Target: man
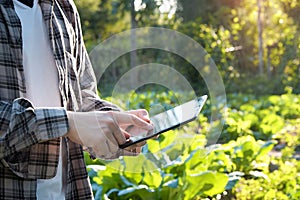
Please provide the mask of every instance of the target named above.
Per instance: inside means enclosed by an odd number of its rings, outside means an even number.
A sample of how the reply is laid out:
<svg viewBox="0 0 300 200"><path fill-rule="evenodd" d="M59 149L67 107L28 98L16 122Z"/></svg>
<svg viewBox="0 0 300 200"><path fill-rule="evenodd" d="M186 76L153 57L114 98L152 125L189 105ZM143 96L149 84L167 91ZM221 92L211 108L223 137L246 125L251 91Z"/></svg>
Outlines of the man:
<svg viewBox="0 0 300 200"><path fill-rule="evenodd" d="M149 131L153 128L149 123L148 113L144 110L139 110L123 112L115 106L98 98L96 91L96 82L88 56L83 41L78 13L72 0L0 0L0 161L0 199L89 199L93 198L83 158L82 146L87 147L93 155L106 159L113 159L123 155L135 156L139 153L141 147L136 145L125 150L120 149L119 145L124 143L131 135L125 131L127 126L134 125L136 134L140 131Z"/></svg>

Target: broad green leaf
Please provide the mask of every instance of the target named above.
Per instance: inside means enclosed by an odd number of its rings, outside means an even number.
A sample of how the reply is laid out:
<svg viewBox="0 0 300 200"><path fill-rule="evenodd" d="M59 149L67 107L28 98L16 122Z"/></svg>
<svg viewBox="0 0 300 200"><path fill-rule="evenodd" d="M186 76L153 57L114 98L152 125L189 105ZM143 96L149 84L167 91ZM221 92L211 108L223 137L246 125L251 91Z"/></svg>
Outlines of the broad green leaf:
<svg viewBox="0 0 300 200"><path fill-rule="evenodd" d="M195 149L194 151L190 153L189 157L184 161L186 168L186 172L189 173L193 173L202 171L206 171L207 169L207 164L205 164L207 160L207 155L205 151L203 150Z"/></svg>
<svg viewBox="0 0 300 200"><path fill-rule="evenodd" d="M259 117L258 119L257 115L253 114L246 114L244 117L244 118L246 121L250 121L251 126L256 124L259 123Z"/></svg>
<svg viewBox="0 0 300 200"><path fill-rule="evenodd" d="M152 139L154 140L149 140L147 141L147 145L148 151L149 151L153 153L155 153L161 150L160 147L159 141Z"/></svg>
<svg viewBox="0 0 300 200"><path fill-rule="evenodd" d="M160 189L159 194L160 198L159 199L173 200L178 199L182 199L183 194L181 190L183 189L180 186L176 188L170 187L166 185L167 186L163 186L161 190Z"/></svg>
<svg viewBox="0 0 300 200"><path fill-rule="evenodd" d="M120 176L120 177L122 181L125 185L125 186L129 187L127 186L135 186L137 185L131 182L125 177L121 175Z"/></svg>
<svg viewBox="0 0 300 200"><path fill-rule="evenodd" d="M135 185L140 184L141 180L142 182L143 177L142 173L126 172L127 173L123 173L126 178L126 179L130 181L130 183ZM124 179L123 181L125 181Z"/></svg>
<svg viewBox="0 0 300 200"><path fill-rule="evenodd" d="M272 150L274 146L277 142L274 140L270 141L268 141L261 146L255 157L258 158L266 155Z"/></svg>
<svg viewBox="0 0 300 200"><path fill-rule="evenodd" d="M274 105L278 105L279 104L281 100L280 96L273 95L269 97L268 100Z"/></svg>
<svg viewBox="0 0 300 200"><path fill-rule="evenodd" d="M244 159L248 160L252 160L253 156L257 149L254 143L250 141L246 141L248 142L245 142L242 146L243 155Z"/></svg>
<svg viewBox="0 0 300 200"><path fill-rule="evenodd" d="M150 172L145 172L143 178L143 183L147 185L151 188L158 188L160 186L163 179L159 171L154 171Z"/></svg>
<svg viewBox="0 0 300 200"><path fill-rule="evenodd" d="M164 133L159 136L160 145L160 149L163 149L172 144L173 144L174 140L176 143L175 137L176 139L177 134L172 130L171 130L169 131L168 131Z"/></svg>
<svg viewBox="0 0 300 200"><path fill-rule="evenodd" d="M284 119L279 116L275 114L268 114L262 121L260 127L263 133L268 134L273 134L279 131L283 128L285 123L284 124Z"/></svg>
<svg viewBox="0 0 300 200"><path fill-rule="evenodd" d="M202 195L213 196L223 192L228 182L228 177L226 174L208 171L203 173L198 174L190 175L185 178L186 184L185 182L186 187L184 188L188 189L184 191L184 199L189 199L193 198L198 195L204 196Z"/></svg>
<svg viewBox="0 0 300 200"><path fill-rule="evenodd" d="M139 154L141 155L133 157L131 156L125 156L122 158L109 162L106 166L110 168L115 169L118 171L120 171L126 173L137 173L137 174L141 173L145 170L151 171L157 169L157 166L143 155L144 154Z"/></svg>

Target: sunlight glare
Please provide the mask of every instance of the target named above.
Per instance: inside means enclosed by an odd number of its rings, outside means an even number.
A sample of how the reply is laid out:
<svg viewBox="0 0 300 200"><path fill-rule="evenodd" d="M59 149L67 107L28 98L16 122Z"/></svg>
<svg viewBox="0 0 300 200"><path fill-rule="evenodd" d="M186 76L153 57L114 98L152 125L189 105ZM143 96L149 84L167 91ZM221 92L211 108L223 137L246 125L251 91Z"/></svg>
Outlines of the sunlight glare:
<svg viewBox="0 0 300 200"><path fill-rule="evenodd" d="M167 14L168 14L168 18L172 18L172 16L176 13L177 5L177 0L156 0L159 6L159 9L160 13ZM135 7L135 11L139 11L144 9L146 8L146 4L141 0L135 0L134 3Z"/></svg>
<svg viewBox="0 0 300 200"><path fill-rule="evenodd" d="M135 11L138 11L146 8L146 4L141 1L143 0L136 0L134 1Z"/></svg>
<svg viewBox="0 0 300 200"><path fill-rule="evenodd" d="M168 13L168 18L170 18L175 14L177 7L177 1L175 0L162 0L161 3L160 8L159 6L159 11L162 13Z"/></svg>

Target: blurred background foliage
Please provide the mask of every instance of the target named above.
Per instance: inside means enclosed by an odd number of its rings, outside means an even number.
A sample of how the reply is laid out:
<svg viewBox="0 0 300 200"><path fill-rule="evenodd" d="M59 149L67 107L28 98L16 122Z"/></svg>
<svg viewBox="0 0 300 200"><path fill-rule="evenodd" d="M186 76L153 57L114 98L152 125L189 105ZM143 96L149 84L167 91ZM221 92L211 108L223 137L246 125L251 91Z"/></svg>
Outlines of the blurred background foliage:
<svg viewBox="0 0 300 200"><path fill-rule="evenodd" d="M299 19L300 5L297 0L170 0L125 0L121 1L111 0L75 0L81 15L84 36L87 48L91 50L102 41L115 34L131 28L146 27L164 27L184 33L203 46L206 51L211 55L221 74L228 93L249 93L257 95L268 94L283 94L286 87L292 88L294 93L300 93L300 50L300 24ZM101 79L102 84L98 85L103 96L109 96L114 85L126 71L139 64L152 63L160 63L173 67L181 72L191 83L194 88L202 88L198 85L205 85L201 78L191 65L183 59L171 53L158 50L137 50L134 62L130 58L129 54L123 56L112 64Z"/></svg>
<svg viewBox="0 0 300 200"><path fill-rule="evenodd" d="M208 131L213 125L209 117L213 109L208 101L198 120L188 125L161 135L158 139L149 141L142 154L136 158L124 158L109 162L97 159L92 160L85 154L92 185L96 199L300 199L300 125L300 22L299 18L300 8L299 0L130 0L75 0L81 16L84 38L89 52L97 45L114 34L133 28L146 27L164 27L186 34L201 45L213 59L223 80L227 96L227 112L223 119L223 130L216 144L209 144L210 137L216 137ZM172 67L185 76L197 94L209 93L201 75L183 58L169 52L155 49L142 49L124 55L112 63L101 78L98 84L101 97L111 101L126 109L144 108L150 111L158 105L165 109L178 104L178 99L189 99L192 94L182 93L175 93L159 85L149 84L129 93L111 97L114 86L123 75L135 66L147 63L159 63ZM145 166L157 166L155 171L147 171ZM139 173L129 172L133 167L140 169Z"/></svg>

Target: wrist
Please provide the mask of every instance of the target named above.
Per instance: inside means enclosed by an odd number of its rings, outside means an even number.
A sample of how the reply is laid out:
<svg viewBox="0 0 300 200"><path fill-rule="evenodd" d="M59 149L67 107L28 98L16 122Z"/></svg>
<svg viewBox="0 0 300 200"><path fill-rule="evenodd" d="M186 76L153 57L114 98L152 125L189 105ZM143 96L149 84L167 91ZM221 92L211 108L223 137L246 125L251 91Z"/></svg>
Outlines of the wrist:
<svg viewBox="0 0 300 200"><path fill-rule="evenodd" d="M82 144L82 142L77 131L76 126L75 119L74 119L76 116L76 112L71 111L67 111L67 116L69 125L69 129L66 135L69 139L76 143L81 144Z"/></svg>

